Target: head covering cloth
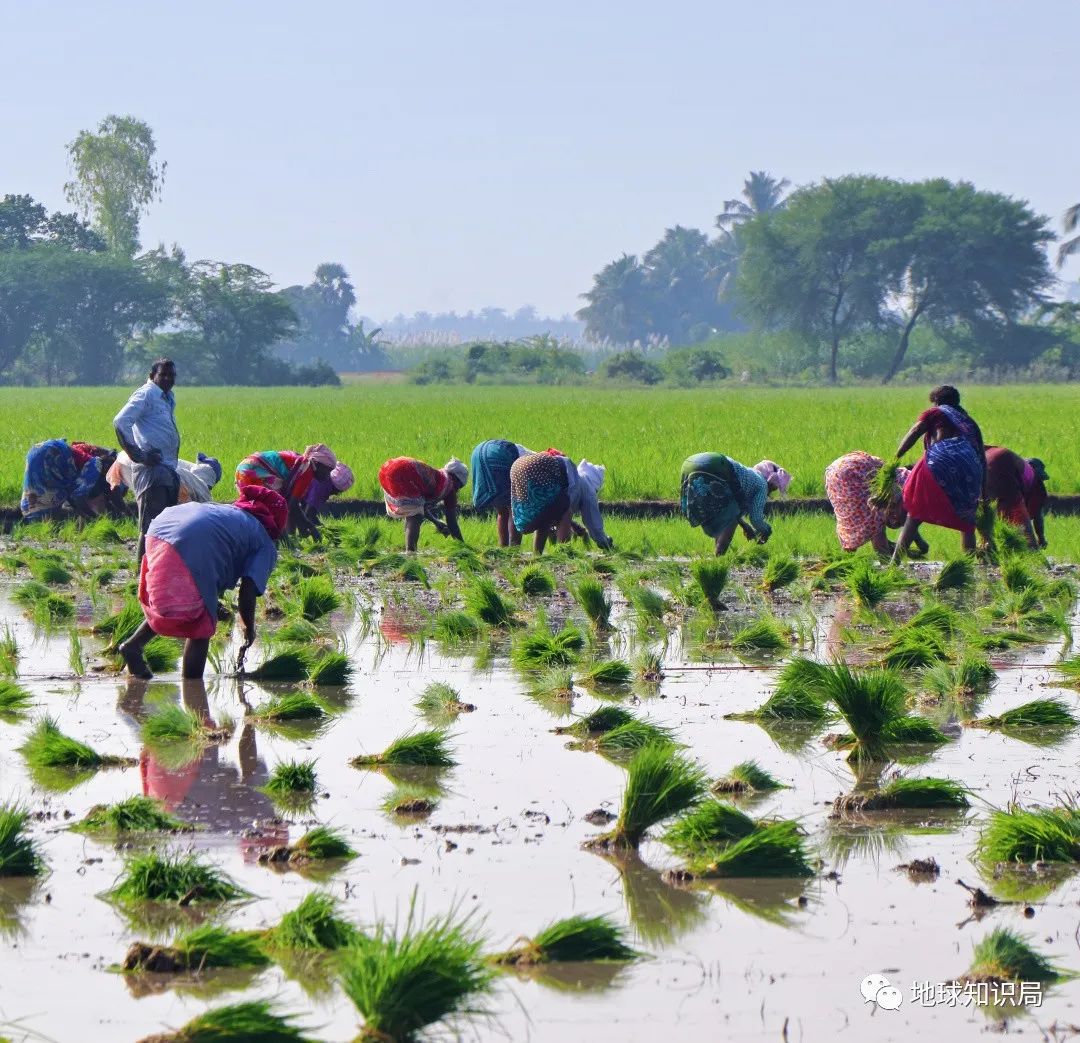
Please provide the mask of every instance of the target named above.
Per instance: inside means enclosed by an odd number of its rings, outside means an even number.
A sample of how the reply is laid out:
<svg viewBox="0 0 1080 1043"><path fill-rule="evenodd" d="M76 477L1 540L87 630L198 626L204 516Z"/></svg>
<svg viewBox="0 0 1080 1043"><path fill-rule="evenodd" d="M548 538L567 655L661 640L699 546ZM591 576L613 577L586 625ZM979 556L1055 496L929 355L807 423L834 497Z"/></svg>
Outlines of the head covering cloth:
<svg viewBox="0 0 1080 1043"><path fill-rule="evenodd" d="M254 485L243 487L238 499L233 506L253 514L264 527L273 540L279 539L284 532L288 522L288 504L284 497L272 490Z"/></svg>

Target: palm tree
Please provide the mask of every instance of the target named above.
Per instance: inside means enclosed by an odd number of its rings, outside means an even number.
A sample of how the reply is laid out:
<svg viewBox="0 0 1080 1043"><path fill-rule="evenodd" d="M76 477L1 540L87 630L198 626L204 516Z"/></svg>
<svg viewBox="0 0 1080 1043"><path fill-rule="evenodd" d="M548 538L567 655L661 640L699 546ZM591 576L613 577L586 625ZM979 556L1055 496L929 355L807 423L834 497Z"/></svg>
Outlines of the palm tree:
<svg viewBox="0 0 1080 1043"><path fill-rule="evenodd" d="M580 296L588 303L576 312L576 317L586 322L586 331L592 338L624 344L647 339L649 332L649 303L644 271L636 256L625 254L621 258L606 265L594 278L593 288Z"/></svg>
<svg viewBox="0 0 1080 1043"><path fill-rule="evenodd" d="M743 222L755 216L782 208L786 202L785 193L790 184L787 178L776 179L765 171L751 171L749 176L744 182L741 197L724 201L724 211L717 216L715 223L717 228L723 230Z"/></svg>
<svg viewBox="0 0 1080 1043"><path fill-rule="evenodd" d="M1066 260L1075 253L1080 252L1080 234L1061 243L1057 255L1057 264L1060 269ZM1065 233L1075 232L1080 225L1080 204L1075 204L1064 213L1063 224Z"/></svg>

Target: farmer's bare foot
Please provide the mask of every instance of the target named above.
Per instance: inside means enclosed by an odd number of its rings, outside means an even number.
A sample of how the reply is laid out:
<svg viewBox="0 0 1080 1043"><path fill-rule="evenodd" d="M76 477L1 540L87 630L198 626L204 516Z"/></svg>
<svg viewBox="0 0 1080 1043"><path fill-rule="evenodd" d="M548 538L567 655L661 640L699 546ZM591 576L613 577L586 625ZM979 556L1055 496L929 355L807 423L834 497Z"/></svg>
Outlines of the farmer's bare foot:
<svg viewBox="0 0 1080 1043"><path fill-rule="evenodd" d="M153 679L153 674L145 660L140 649L131 647L129 643L125 642L118 647L118 651L124 661L129 672L133 677L145 680Z"/></svg>

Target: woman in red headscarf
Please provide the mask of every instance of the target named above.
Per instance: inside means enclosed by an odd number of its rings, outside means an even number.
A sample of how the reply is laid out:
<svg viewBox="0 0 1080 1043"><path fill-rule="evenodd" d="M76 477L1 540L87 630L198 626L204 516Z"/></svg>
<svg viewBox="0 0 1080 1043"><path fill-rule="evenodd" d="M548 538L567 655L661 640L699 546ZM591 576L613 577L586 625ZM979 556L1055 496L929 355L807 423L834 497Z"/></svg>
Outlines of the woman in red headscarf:
<svg viewBox="0 0 1080 1043"><path fill-rule="evenodd" d="M119 649L131 675L147 679L152 676L142 651L154 634L184 639L183 678L202 678L210 641L216 630L219 595L239 584L238 610L243 628L245 651L255 641L255 599L262 594L277 560L276 544L288 522L288 503L279 493L256 486L242 489L240 498L232 505L190 502L165 509L150 525L140 571L139 598L145 617L143 625Z"/></svg>
<svg viewBox="0 0 1080 1043"><path fill-rule="evenodd" d="M317 511L309 508L308 495L316 485L329 483L331 488L327 495L347 490L353 483L352 472L339 462L332 450L323 443L306 446L303 454L285 450L257 452L247 457L238 464L235 476L237 489L242 494L247 487L256 486L271 489L285 497L289 508L289 530L319 538Z"/></svg>

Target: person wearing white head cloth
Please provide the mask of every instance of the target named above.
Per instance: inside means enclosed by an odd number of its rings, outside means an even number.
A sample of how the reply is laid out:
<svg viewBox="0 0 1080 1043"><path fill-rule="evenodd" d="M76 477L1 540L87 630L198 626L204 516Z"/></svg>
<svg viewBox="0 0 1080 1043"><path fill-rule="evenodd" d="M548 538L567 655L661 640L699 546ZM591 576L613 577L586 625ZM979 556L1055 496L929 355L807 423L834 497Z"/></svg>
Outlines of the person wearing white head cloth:
<svg viewBox="0 0 1080 1043"><path fill-rule="evenodd" d="M379 471L379 481L383 490L387 514L404 522L406 552L414 552L417 548L420 530L424 520L430 521L442 535L464 542L458 522L458 493L468 482L468 467L455 456L440 469L410 457L399 457L386 461ZM438 517L436 511L441 504L445 512L445 521Z"/></svg>

